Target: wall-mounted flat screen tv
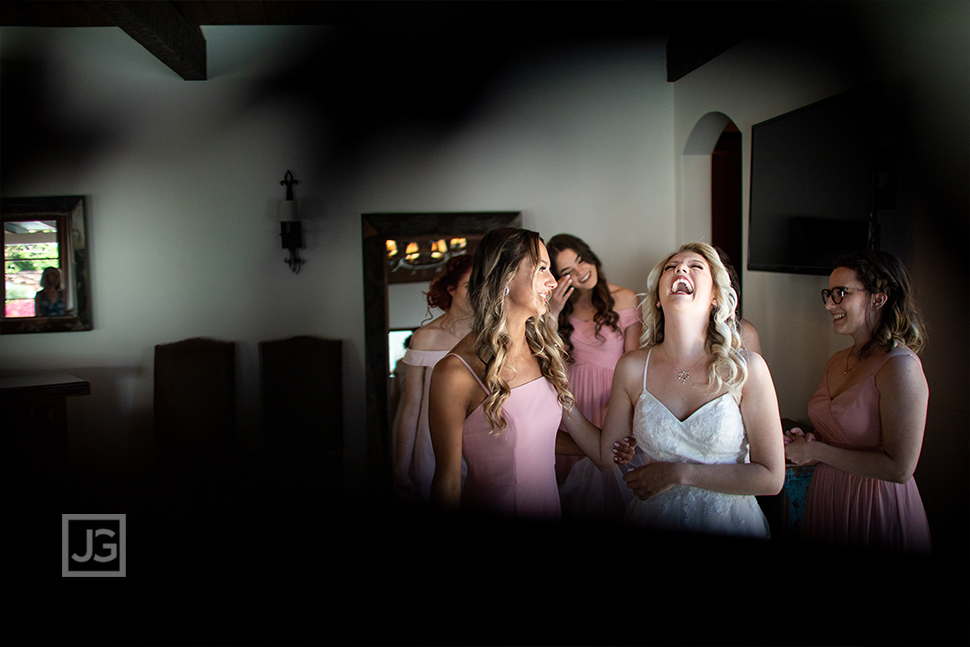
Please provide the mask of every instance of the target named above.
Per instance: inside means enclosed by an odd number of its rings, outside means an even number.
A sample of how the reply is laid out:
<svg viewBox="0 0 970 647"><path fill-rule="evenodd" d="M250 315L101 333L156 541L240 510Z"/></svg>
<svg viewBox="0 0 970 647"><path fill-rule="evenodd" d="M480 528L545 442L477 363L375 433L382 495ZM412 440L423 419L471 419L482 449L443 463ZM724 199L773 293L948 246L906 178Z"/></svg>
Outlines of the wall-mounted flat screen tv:
<svg viewBox="0 0 970 647"><path fill-rule="evenodd" d="M843 253L875 247L877 243L875 211L876 169L879 130L878 88L871 83L754 125L751 138L748 270L801 274L829 274L836 259Z"/></svg>

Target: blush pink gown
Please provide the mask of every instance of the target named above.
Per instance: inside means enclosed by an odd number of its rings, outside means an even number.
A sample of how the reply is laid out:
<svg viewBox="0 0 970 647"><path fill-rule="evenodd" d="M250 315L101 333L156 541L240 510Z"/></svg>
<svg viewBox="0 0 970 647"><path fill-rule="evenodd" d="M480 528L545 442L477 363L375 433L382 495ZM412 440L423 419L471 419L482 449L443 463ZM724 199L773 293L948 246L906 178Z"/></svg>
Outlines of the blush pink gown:
<svg viewBox="0 0 970 647"><path fill-rule="evenodd" d="M610 398L615 365L623 353L624 338L622 333L606 328L600 330L601 339L596 338L595 323L569 318L574 329L571 336L573 362L568 367L569 387L579 411L597 427L603 426ZM628 469L644 464L639 453L636 458L625 466L606 473L601 472L590 459L581 457L557 456L557 467L564 520L621 522L626 508L633 495L622 478ZM637 309L618 310L620 331L638 321Z"/></svg>
<svg viewBox="0 0 970 647"><path fill-rule="evenodd" d="M931 549L930 533L927 519L915 479L899 484L852 474L820 462L814 469L807 496L804 519L804 532L807 538L836 544L874 547L928 553ZM834 398L830 398L826 374L808 406L809 416L814 426L816 439L833 446L852 450L882 450L882 442L879 403L880 395L876 387L875 374L890 358L905 354L918 359L909 348L898 347L886 355L884 361L873 366L869 375Z"/></svg>
<svg viewBox="0 0 970 647"><path fill-rule="evenodd" d="M431 482L434 474L435 460L429 426L429 401L430 383L433 367L451 350L426 350L408 349L402 359L405 364L424 368L422 395L410 469L410 475L416 498L426 504L430 499ZM464 477L466 469L463 464L462 472Z"/></svg>
<svg viewBox="0 0 970 647"><path fill-rule="evenodd" d="M562 408L555 389L547 379L540 378L513 388L502 409L507 425L501 433L494 432L485 417L483 403L465 419L462 437L462 453L468 469L461 495L461 510L526 520L558 521L561 514L559 495L555 475L555 439L561 419ZM456 355L462 361L485 390L485 384L463 359Z"/></svg>

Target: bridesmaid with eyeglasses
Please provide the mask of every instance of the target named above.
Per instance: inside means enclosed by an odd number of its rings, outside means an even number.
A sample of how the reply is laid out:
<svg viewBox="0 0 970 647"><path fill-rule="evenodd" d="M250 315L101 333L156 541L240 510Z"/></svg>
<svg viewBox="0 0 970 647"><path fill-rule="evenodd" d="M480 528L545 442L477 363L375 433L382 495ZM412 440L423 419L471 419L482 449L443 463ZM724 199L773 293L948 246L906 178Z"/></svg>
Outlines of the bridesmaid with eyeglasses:
<svg viewBox="0 0 970 647"><path fill-rule="evenodd" d="M928 522L913 474L920 455L928 404L928 387L918 355L926 340L924 324L912 294L909 276L902 262L887 252L869 251L850 254L839 259L821 298L832 317L834 333L851 337L852 345L829 358L820 385L807 407L815 433L786 432L786 459L797 465L815 465L805 504L803 534L807 539L833 545L876 548L915 553L930 553L931 543Z"/></svg>

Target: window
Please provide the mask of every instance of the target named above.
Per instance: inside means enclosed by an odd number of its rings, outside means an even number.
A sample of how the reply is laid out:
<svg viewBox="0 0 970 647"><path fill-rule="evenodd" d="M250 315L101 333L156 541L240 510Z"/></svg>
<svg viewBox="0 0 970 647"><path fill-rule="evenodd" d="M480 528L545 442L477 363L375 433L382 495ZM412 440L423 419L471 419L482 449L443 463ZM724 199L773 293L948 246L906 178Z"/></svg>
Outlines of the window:
<svg viewBox="0 0 970 647"><path fill-rule="evenodd" d="M8 318L31 317L41 314L35 311L35 297L42 288L42 280L45 270L52 268L57 272L49 271L47 283L58 282L50 286L59 291L64 315L73 309L73 295L69 287L71 283L69 273L67 227L64 217L51 214L50 218L30 220L4 219L3 224L4 262L4 316Z"/></svg>

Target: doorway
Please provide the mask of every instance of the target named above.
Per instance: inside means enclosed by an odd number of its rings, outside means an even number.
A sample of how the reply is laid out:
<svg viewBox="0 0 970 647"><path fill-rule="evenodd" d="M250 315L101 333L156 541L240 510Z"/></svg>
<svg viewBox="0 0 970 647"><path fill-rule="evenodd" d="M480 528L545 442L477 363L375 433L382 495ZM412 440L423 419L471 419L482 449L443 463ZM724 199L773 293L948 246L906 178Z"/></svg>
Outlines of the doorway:
<svg viewBox="0 0 970 647"><path fill-rule="evenodd" d="M741 132L733 122L729 121L725 126L718 139L711 154L711 241L713 245L720 248L727 254L736 273L739 287L743 288L742 270L744 265L742 223L743 216L742 199L742 141ZM738 298L739 308L738 313L742 314L742 294L739 288Z"/></svg>
<svg viewBox="0 0 970 647"><path fill-rule="evenodd" d="M719 112L710 112L699 119L688 137L681 161L682 176L681 187L682 216L678 225L678 239L681 243L697 240L707 241L726 252L737 275L740 288L745 260L743 239L742 154L742 133L728 116ZM739 304L742 296L739 288Z"/></svg>

